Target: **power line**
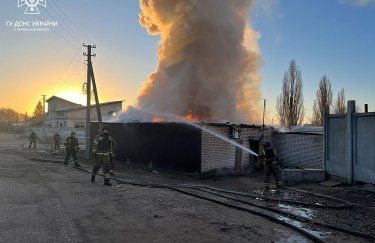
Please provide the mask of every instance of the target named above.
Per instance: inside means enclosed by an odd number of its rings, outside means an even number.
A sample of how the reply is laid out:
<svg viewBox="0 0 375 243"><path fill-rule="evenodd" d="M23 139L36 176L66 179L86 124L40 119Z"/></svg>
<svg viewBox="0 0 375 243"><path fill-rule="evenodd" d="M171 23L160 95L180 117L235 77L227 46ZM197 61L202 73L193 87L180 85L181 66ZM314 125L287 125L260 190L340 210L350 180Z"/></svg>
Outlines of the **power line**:
<svg viewBox="0 0 375 243"><path fill-rule="evenodd" d="M70 70L70 71L64 79L59 83L59 81L57 81L57 84L56 82L54 88L51 89L51 93L54 93L60 90L65 86L68 81L68 79L72 74L73 73L77 70L78 64L82 58L82 57L78 59L75 63Z"/></svg>
<svg viewBox="0 0 375 243"><path fill-rule="evenodd" d="M86 69L82 68L80 68L76 69L73 73L75 73L71 75L73 76L67 80L70 80L64 84L66 85L62 86L61 90L62 89L69 88L74 82L76 77L81 75L84 71ZM80 67L79 65L78 67Z"/></svg>
<svg viewBox="0 0 375 243"><path fill-rule="evenodd" d="M69 78L73 75L71 74L76 74L79 69L79 64L82 58L81 56L80 59L76 60L79 62L75 62L75 64L71 67L73 67L70 71L68 75L64 78L62 82L58 84L55 83L55 84L54 88L50 89L49 93L56 93L66 87L68 83L70 86L71 81L69 81Z"/></svg>
<svg viewBox="0 0 375 243"><path fill-rule="evenodd" d="M77 56L79 52L80 54L80 48L74 55L73 57L65 68L64 70L59 76L56 81L57 82L59 82L66 72L70 67Z"/></svg>
<svg viewBox="0 0 375 243"><path fill-rule="evenodd" d="M77 35L77 33L74 29L74 27L65 21L65 20L55 8L54 6L53 8L53 5L48 6L54 11L59 18L67 27L74 35ZM67 18L66 16L65 18Z"/></svg>
<svg viewBox="0 0 375 243"><path fill-rule="evenodd" d="M78 42L79 42L79 41L73 32L69 31L67 28L66 29L64 25L58 25L61 26L62 29L74 39ZM47 10L47 7L45 10L48 15L55 21L58 22L54 16Z"/></svg>
<svg viewBox="0 0 375 243"><path fill-rule="evenodd" d="M58 3L53 0L50 0L50 1L59 11L67 20L71 25L76 26L68 15L65 14L63 10L59 7ZM89 34L88 36L88 33L83 30L82 29L78 27L80 29L78 29L80 33L86 32L85 33L85 35L83 37L87 38L90 42L93 42L93 40Z"/></svg>
<svg viewBox="0 0 375 243"><path fill-rule="evenodd" d="M76 46L70 41L56 31L52 28L50 29L59 37L63 40L70 45L74 47L78 47ZM40 15L35 15L40 21L44 22L44 20L43 20L38 16Z"/></svg>
<svg viewBox="0 0 375 243"><path fill-rule="evenodd" d="M73 82L70 80L69 82L70 77L74 74L76 74L79 69L79 68L81 64L81 62L83 59L81 56L78 60L78 62L76 62L73 69L72 68L70 72L64 80L58 87L59 88L55 89L55 92L57 92L61 90L66 87L67 83Z"/></svg>
<svg viewBox="0 0 375 243"><path fill-rule="evenodd" d="M57 3L52 0L50 0L50 3L53 3L58 10L59 10L62 15L64 15L65 18L72 23L72 21L69 17L69 16L66 15L61 9L58 5Z"/></svg>

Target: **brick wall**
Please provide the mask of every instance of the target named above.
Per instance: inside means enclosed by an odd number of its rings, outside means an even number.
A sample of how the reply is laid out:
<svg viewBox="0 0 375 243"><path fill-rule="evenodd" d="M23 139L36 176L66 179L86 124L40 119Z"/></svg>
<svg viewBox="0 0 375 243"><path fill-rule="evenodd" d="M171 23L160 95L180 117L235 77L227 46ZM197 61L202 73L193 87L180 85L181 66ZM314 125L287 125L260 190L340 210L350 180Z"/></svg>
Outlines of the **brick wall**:
<svg viewBox="0 0 375 243"><path fill-rule="evenodd" d="M236 146L231 144L223 139L217 137L209 132L204 130L206 129L234 142L241 144L244 148L250 148L249 139L258 139L262 133L260 128L241 127L242 139L234 139L230 138L230 134L231 128L225 125L217 126L213 126L208 124L204 124L202 134L201 157L201 172L206 172L215 169L222 168L226 168L235 169L236 165L235 163L236 159ZM250 160L249 152L242 150L240 170L248 170L252 171L255 167L255 160L251 160L251 165ZM270 131L266 131L265 137L269 137Z"/></svg>
<svg viewBox="0 0 375 243"><path fill-rule="evenodd" d="M225 138L229 138L230 128L226 126L215 126L203 125L202 135L201 154L201 172L206 172L218 168L230 168L234 169L235 165L235 155L236 151L235 146L220 138L216 136L205 130L206 129L215 133Z"/></svg>

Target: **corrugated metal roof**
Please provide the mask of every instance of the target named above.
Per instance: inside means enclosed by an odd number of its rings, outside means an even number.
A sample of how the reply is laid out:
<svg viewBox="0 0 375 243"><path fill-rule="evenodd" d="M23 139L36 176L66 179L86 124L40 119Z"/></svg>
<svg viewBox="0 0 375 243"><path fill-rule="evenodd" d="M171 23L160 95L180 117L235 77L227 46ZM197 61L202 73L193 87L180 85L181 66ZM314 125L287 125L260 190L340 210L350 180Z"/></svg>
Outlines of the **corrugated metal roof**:
<svg viewBox="0 0 375 243"><path fill-rule="evenodd" d="M292 133L309 134L323 134L323 127L321 126L294 126L296 127L291 127L290 129L287 127L279 127L277 130L282 133Z"/></svg>

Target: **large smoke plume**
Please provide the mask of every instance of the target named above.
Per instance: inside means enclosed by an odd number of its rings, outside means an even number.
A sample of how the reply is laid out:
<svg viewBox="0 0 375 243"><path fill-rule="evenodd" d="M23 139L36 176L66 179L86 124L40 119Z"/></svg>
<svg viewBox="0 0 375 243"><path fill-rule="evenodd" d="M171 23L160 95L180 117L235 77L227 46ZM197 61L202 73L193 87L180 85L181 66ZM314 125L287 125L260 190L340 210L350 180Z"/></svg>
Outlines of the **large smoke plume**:
<svg viewBox="0 0 375 243"><path fill-rule="evenodd" d="M257 70L259 63L259 56L257 46L258 35L250 26L247 19L253 0L140 0L140 24L147 29L149 34L161 36L160 45L158 52L159 61L155 72L150 75L148 80L141 89L138 99L138 107L142 110L171 114L196 120L216 121L223 120L240 123L259 122L260 80Z"/></svg>

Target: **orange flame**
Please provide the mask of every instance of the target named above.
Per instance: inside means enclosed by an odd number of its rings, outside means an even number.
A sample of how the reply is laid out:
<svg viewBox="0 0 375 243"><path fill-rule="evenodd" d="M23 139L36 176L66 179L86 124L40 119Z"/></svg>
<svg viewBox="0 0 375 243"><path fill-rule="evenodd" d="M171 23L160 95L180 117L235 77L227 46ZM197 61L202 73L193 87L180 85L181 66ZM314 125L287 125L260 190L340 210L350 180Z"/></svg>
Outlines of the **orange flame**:
<svg viewBox="0 0 375 243"><path fill-rule="evenodd" d="M162 122L164 120L162 118L158 117L154 117L152 120L153 124L154 123Z"/></svg>
<svg viewBox="0 0 375 243"><path fill-rule="evenodd" d="M192 113L190 113L186 115L183 119L187 121L192 121L193 120L193 116Z"/></svg>

